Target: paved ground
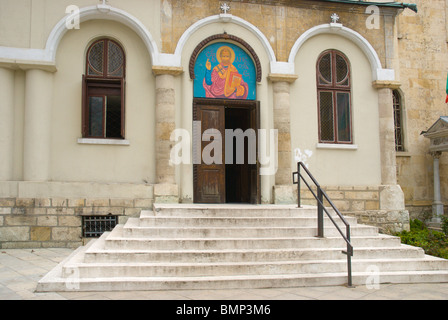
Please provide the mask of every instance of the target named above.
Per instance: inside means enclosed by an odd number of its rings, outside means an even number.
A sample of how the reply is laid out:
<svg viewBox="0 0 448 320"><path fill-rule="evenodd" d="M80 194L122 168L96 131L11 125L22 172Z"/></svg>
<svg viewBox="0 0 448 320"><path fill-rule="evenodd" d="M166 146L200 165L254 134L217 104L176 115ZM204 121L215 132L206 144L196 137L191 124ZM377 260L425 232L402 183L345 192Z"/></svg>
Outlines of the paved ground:
<svg viewBox="0 0 448 320"><path fill-rule="evenodd" d="M370 289L365 286L359 286L355 288L338 287L322 287L259 289L222 290L194 290L160 291L112 292L63 292L35 293L36 283L49 271L74 250L66 249L48 248L50 249L0 249L0 300L130 300L262 300L406 300L448 300L448 283L438 284L381 284L378 289Z"/></svg>

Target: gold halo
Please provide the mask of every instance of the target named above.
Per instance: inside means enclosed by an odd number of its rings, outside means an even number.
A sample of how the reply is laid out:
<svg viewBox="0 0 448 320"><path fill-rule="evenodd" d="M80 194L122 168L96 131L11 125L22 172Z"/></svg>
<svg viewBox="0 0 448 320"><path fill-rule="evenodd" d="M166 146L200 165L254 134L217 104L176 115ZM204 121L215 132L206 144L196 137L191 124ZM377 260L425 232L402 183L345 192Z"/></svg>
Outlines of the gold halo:
<svg viewBox="0 0 448 320"><path fill-rule="evenodd" d="M221 62L221 51L225 49L226 49L230 52L231 56L230 63L234 64L233 63L235 59L235 54L233 50L233 49L228 46L222 46L217 50L216 55L216 57L220 64Z"/></svg>

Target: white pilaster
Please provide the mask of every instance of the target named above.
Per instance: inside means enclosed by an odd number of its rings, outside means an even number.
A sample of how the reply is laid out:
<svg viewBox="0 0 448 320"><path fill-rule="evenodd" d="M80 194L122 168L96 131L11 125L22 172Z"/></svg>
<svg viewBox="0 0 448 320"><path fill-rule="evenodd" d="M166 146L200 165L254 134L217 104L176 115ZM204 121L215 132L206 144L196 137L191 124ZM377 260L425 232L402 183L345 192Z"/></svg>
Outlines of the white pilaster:
<svg viewBox="0 0 448 320"><path fill-rule="evenodd" d="M0 86L1 90L0 113L0 181L7 181L13 179L13 149L14 143L13 139L14 135L14 77L15 75L14 70L0 67Z"/></svg>
<svg viewBox="0 0 448 320"><path fill-rule="evenodd" d="M44 181L49 179L50 161L51 117L53 85L53 75L49 72L37 69L30 69L26 71L25 90L25 104L24 127L24 157L23 168L25 181Z"/></svg>

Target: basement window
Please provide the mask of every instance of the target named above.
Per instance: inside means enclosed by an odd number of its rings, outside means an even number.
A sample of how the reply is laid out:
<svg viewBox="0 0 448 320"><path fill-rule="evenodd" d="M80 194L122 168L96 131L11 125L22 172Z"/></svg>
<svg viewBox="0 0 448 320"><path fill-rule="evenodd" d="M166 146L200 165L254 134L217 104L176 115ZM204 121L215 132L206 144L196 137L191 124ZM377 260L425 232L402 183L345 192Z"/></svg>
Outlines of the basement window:
<svg viewBox="0 0 448 320"><path fill-rule="evenodd" d="M105 232L111 231L118 223L118 216L109 215L107 216L83 216L83 222L82 226L83 230L83 238L92 238L99 237Z"/></svg>

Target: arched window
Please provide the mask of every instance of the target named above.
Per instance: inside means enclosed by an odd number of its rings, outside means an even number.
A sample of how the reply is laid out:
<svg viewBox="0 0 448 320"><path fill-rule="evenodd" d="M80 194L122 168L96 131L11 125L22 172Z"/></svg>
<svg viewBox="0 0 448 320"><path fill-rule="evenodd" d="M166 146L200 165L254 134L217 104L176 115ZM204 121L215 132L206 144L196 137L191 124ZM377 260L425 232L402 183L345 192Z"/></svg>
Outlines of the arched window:
<svg viewBox="0 0 448 320"><path fill-rule="evenodd" d="M124 139L124 94L125 72L125 55L123 50L117 42L109 39L101 39L94 42L88 49L86 55L86 69L83 78L83 110L82 133L84 138L101 138Z"/></svg>
<svg viewBox="0 0 448 320"><path fill-rule="evenodd" d="M317 63L317 80L318 102L319 130L319 142L324 143L342 143L347 144L352 142L351 95L351 87L350 66L347 58L341 52L334 50L329 50L322 53L319 57Z"/></svg>
<svg viewBox="0 0 448 320"><path fill-rule="evenodd" d="M403 118L402 101L401 96L398 90L393 90L393 103L394 117L395 139L395 145L396 151L403 151L405 150L404 146L403 127Z"/></svg>

